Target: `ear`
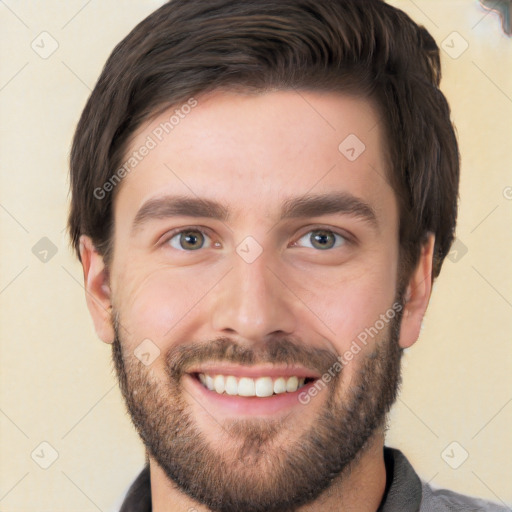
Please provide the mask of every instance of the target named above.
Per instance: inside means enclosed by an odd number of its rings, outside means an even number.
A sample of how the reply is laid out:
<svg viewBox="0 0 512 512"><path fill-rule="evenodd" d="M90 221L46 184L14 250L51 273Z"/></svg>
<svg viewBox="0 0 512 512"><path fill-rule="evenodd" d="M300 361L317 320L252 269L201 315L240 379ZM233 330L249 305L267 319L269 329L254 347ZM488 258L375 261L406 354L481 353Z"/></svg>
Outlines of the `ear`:
<svg viewBox="0 0 512 512"><path fill-rule="evenodd" d="M406 290L405 299L404 310L401 324L399 344L401 348L407 348L414 344L419 336L424 315L428 305L431 293L432 283L432 269L434 245L435 239L434 234L430 233L427 240L422 246L420 257L417 265L411 276Z"/></svg>
<svg viewBox="0 0 512 512"><path fill-rule="evenodd" d="M109 273L102 256L97 251L89 236L82 235L80 238L80 253L84 276L84 284L86 295L87 306L92 317L96 332L100 339L106 343L113 343L115 335L111 315L112 308L111 299L111 291L109 281Z"/></svg>

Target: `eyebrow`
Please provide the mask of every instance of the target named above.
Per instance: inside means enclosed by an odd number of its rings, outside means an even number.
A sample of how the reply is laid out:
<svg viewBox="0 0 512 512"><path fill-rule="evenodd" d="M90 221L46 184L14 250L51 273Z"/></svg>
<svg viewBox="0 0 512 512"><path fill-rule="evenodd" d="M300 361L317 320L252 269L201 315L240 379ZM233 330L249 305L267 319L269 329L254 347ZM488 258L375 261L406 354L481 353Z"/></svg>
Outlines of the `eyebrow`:
<svg viewBox="0 0 512 512"><path fill-rule="evenodd" d="M280 220L312 217L330 214L343 214L352 216L366 222L376 229L379 227L375 211L369 204L351 194L345 193L329 193L331 194L309 195L288 199L282 204ZM210 218L225 222L231 217L231 212L227 207L215 201L204 198L168 195L150 199L144 203L137 213L132 225L132 235L136 232L141 226L151 220L169 218L180 216L199 218Z"/></svg>

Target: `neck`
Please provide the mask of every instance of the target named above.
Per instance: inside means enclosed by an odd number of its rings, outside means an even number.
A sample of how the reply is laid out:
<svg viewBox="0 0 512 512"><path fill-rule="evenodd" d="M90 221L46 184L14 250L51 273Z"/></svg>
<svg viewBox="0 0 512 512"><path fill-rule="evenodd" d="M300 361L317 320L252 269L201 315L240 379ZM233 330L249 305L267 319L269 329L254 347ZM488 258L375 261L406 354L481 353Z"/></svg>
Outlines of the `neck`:
<svg viewBox="0 0 512 512"><path fill-rule="evenodd" d="M348 474L344 474L334 480L330 487L323 492L316 500L299 508L297 512L336 512L341 511L376 512L380 504L386 487L386 473L383 454L384 436L383 432L379 431L372 438L366 448L353 463ZM211 512L208 508L200 504L182 492L174 482L170 481L162 469L153 458L149 456L150 468L152 507L153 512L172 512L178 510L193 510L199 512Z"/></svg>

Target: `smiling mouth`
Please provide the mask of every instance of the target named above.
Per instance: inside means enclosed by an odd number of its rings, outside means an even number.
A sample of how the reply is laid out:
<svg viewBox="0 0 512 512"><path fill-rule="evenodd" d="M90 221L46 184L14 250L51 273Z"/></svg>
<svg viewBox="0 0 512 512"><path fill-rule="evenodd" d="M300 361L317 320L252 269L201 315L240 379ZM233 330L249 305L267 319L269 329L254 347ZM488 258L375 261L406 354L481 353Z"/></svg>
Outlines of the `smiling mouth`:
<svg viewBox="0 0 512 512"><path fill-rule="evenodd" d="M212 374L195 372L190 375L196 379L207 389L221 395L248 397L258 397L262 398L282 394L293 393L317 379L311 377L283 376L272 377L268 376L263 376L255 378L245 377L238 377L231 375Z"/></svg>

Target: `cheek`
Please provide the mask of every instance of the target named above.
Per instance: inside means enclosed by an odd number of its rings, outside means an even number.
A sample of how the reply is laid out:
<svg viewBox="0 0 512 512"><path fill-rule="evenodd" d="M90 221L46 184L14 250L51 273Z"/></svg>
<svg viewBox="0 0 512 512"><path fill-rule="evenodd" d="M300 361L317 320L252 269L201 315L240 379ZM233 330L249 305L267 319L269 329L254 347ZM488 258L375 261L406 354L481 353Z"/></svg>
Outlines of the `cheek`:
<svg viewBox="0 0 512 512"><path fill-rule="evenodd" d="M121 287L116 296L116 307L120 313L121 322L128 332L131 343L136 345L147 337L163 349L168 340L173 338L177 329L184 323L189 323L202 299L215 282L214 278L197 278L197 272L192 269L182 269L178 271L167 268L160 268L144 274L142 268L136 268L132 267L129 273L130 279L120 276Z"/></svg>
<svg viewBox="0 0 512 512"><path fill-rule="evenodd" d="M396 284L396 263L391 259L381 257L380 261L375 258L371 264L362 266L357 271L341 275L337 279L331 276L328 286L322 286L322 293L316 292L308 300L315 305L314 310L319 312L319 316L331 332L333 343L337 352L341 353L349 348L354 340L368 329L374 328L377 322L377 328L381 327L381 317L390 311L395 300ZM378 338L368 337L368 346L362 345L362 351L371 350Z"/></svg>

